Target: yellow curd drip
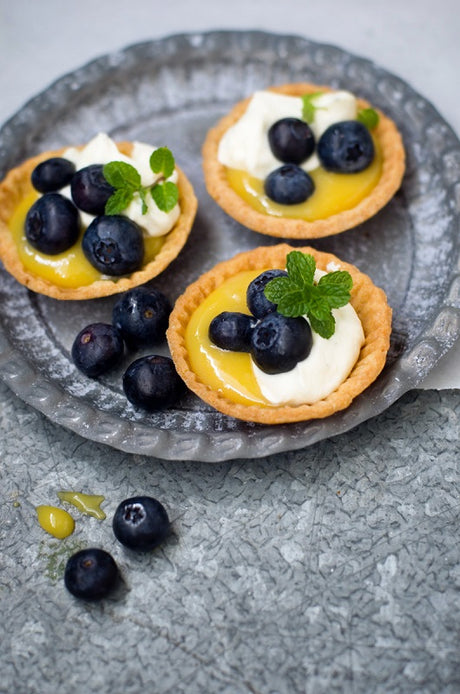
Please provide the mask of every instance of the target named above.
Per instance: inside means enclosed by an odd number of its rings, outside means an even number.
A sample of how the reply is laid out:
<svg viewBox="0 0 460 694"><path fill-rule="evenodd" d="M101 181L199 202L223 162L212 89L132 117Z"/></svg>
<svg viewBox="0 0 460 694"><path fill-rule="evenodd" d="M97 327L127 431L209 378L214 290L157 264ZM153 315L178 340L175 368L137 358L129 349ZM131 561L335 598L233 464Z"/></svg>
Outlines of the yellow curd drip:
<svg viewBox="0 0 460 694"><path fill-rule="evenodd" d="M102 278L101 273L91 265L84 255L81 246L81 237L73 247L62 253L55 255L47 255L36 250L28 242L25 236L24 225L27 213L29 209L38 197L36 192L32 191L28 196L24 197L12 216L9 226L18 249L18 255L24 267L27 271L45 279L59 286L73 288L89 285ZM144 264L150 262L157 254L161 248L166 237L150 237L144 238ZM117 280L116 276L110 279Z"/></svg>
<svg viewBox="0 0 460 694"><path fill-rule="evenodd" d="M264 181L253 177L245 171L230 169L226 171L229 183L236 193L257 211L266 214L278 217L302 219L311 222L321 219L325 219L333 215L354 207L370 194L380 178L382 169L382 157L378 143L374 140L376 154L373 161L363 172L351 174L331 173L319 167L309 173L315 184L315 191L304 203L292 205L281 205L274 202L264 194Z"/></svg>
<svg viewBox="0 0 460 694"><path fill-rule="evenodd" d="M38 521L40 525L46 532L59 539L64 539L73 533L75 526L74 520L67 511L56 507L44 505L40 505L36 509Z"/></svg>
<svg viewBox="0 0 460 694"><path fill-rule="evenodd" d="M101 503L105 500L105 497L101 495L92 495L78 492L66 491L60 491L56 493L60 500L74 505L78 510L87 515L89 515L99 520L102 520L106 518L106 514L100 507Z"/></svg>
<svg viewBox="0 0 460 694"><path fill-rule="evenodd" d="M185 341L189 356L191 368L201 381L234 402L248 405L270 406L270 404L262 395L253 372L249 354L224 350L214 345L208 337L209 324L215 316L224 311L233 311L250 314L246 302L246 291L249 283L263 271L263 269L242 272L227 280L208 296L193 313L185 331Z"/></svg>

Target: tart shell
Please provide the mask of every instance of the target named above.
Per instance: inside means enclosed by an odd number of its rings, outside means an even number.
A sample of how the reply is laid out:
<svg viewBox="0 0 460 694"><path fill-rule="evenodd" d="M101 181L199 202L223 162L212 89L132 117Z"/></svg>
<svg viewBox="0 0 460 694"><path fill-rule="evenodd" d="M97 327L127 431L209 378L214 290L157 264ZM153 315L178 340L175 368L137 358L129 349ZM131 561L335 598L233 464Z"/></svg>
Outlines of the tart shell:
<svg viewBox="0 0 460 694"><path fill-rule="evenodd" d="M6 270L20 283L35 292L62 300L83 300L107 296L119 293L145 283L162 272L177 256L187 241L197 210L197 201L192 185L181 169L176 166L178 174L179 202L181 212L178 220L170 232L166 235L165 242L156 256L139 270L127 276L97 280L91 284L74 288L62 287L27 270L21 261L9 225L13 213L23 198L33 190L30 178L33 170L39 163L51 157L62 156L65 148L49 151L27 160L19 166L11 170L0 184L0 258ZM116 144L120 152L127 155L131 154L132 144L128 142L122 142Z"/></svg>
<svg viewBox="0 0 460 694"><path fill-rule="evenodd" d="M354 266L342 261L335 256L309 247L293 248L285 243L270 247L262 247L242 253L227 261L220 263L188 287L184 294L178 299L170 317L167 339L176 369L191 391L220 412L242 420L264 424L277 424L302 421L327 417L349 406L353 399L374 381L384 367L390 342L392 312L383 290L375 286L369 277ZM334 269L348 270L353 280L351 302L362 323L365 339L358 360L346 380L327 397L313 404L260 407L256 405L246 405L233 402L218 391L201 382L191 368L185 340L185 331L191 317L203 300L226 280L244 270L264 270L268 268L284 268L287 254L293 250L298 250L313 255L319 269L326 271L329 263L334 263Z"/></svg>
<svg viewBox="0 0 460 694"><path fill-rule="evenodd" d="M203 145L203 168L206 187L210 195L225 212L245 226L255 231L269 236L292 239L311 239L334 235L354 227L375 215L393 196L400 187L405 168L405 153L401 136L394 122L377 109L379 116L379 122L372 132L377 138L381 146L383 161L381 177L372 192L354 207L323 219L312 221L297 219L280 218L257 211L237 194L229 184L226 173L226 167L219 162L218 155L219 143L224 133L241 118L249 103L250 97L240 102L209 131ZM298 96L319 91L328 92L333 91L330 87L314 85L307 83L296 83L267 88L270 91L291 96ZM369 102L358 98L357 103L359 109L371 107Z"/></svg>

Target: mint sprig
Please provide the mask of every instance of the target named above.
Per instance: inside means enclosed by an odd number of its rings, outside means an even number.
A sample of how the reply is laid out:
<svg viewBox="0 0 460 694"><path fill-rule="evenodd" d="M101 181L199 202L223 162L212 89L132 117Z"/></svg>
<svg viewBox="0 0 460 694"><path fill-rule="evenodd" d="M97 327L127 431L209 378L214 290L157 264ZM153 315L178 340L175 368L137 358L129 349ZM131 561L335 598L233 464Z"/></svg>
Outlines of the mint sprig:
<svg viewBox="0 0 460 694"><path fill-rule="evenodd" d="M140 196L142 207L142 215L146 214L148 209L146 198L149 192L160 211L170 212L178 202L179 192L176 184L167 180L173 173L175 166L175 160L170 150L164 146L153 151L149 161L153 173L161 175L152 187L144 187L141 182L141 178L139 173L133 165L120 161L113 161L103 166L103 174L108 183L115 189L105 206L105 214L110 215L119 214L128 207L136 193Z"/></svg>
<svg viewBox="0 0 460 694"><path fill-rule="evenodd" d="M342 307L350 301L350 293L353 283L350 273L346 271L334 271L322 276L318 282L314 281L316 263L313 256L299 251L292 251L287 256L286 264L287 276L276 277L267 284L264 290L265 297L277 305L278 312L287 317L307 316L314 331L324 338L329 339L335 332L335 320L331 309Z"/></svg>
<svg viewBox="0 0 460 694"><path fill-rule="evenodd" d="M357 120L364 124L370 131L377 126L379 121L379 115L377 111L370 107L359 110L357 114Z"/></svg>
<svg viewBox="0 0 460 694"><path fill-rule="evenodd" d="M316 110L319 108L313 102L316 97L320 96L324 92L318 91L313 93L305 94L301 96L303 104L302 109L302 119L308 123L311 123L314 119Z"/></svg>

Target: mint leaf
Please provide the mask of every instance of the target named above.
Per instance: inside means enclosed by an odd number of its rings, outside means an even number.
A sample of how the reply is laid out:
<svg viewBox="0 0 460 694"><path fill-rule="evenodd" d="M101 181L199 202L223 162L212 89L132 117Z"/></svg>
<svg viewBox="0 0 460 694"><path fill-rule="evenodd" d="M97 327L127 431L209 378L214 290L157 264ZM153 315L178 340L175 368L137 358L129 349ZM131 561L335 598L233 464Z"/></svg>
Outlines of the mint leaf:
<svg viewBox="0 0 460 694"><path fill-rule="evenodd" d="M327 274L320 278L318 285L323 298L328 304L330 308L338 308L347 304L350 299L350 291L353 284L351 276L347 271L336 271Z"/></svg>
<svg viewBox="0 0 460 694"><path fill-rule="evenodd" d="M154 201L159 209L165 212L169 212L174 208L178 201L178 190L177 185L169 181L159 183L152 187L151 194Z"/></svg>
<svg viewBox="0 0 460 694"><path fill-rule="evenodd" d="M278 277L267 283L266 288L270 285L270 290L264 292L268 299L276 304L279 312L288 317L295 317L300 315L304 315L303 311L304 303L304 294L301 288L297 287L288 277Z"/></svg>
<svg viewBox="0 0 460 694"><path fill-rule="evenodd" d="M302 95L303 106L302 109L302 117L307 123L311 123L314 119L317 107L314 105L313 100L324 92L318 91L311 93Z"/></svg>
<svg viewBox="0 0 460 694"><path fill-rule="evenodd" d="M288 293L291 286L291 282L287 276L279 276L267 283L264 292L268 299L274 303L278 304L286 293Z"/></svg>
<svg viewBox="0 0 460 694"><path fill-rule="evenodd" d="M146 199L146 195L147 189L143 188L145 187L140 187L138 191L141 201L141 206L142 204L141 210L143 215L147 213L148 209L148 207Z"/></svg>
<svg viewBox="0 0 460 694"><path fill-rule="evenodd" d="M113 215L120 214L123 210L127 208L131 202L133 198L133 191L126 188L118 188L111 196L106 203L104 211L106 215Z"/></svg>
<svg viewBox="0 0 460 694"><path fill-rule="evenodd" d="M113 161L103 166L103 175L107 182L115 188L132 188L133 191L138 189L141 184L141 179L139 174L135 167L125 162L119 161Z"/></svg>
<svg viewBox="0 0 460 694"><path fill-rule="evenodd" d="M313 330L323 337L327 339L335 333L335 320L331 310L346 305L350 299L350 293L353 283L351 276L347 271L335 271L322 276L316 284L314 278L316 263L313 256L299 251L292 251L287 256L286 262L287 276L275 278L266 284L264 291L265 297L277 305L277 310L283 315L289 317L307 316Z"/></svg>
<svg viewBox="0 0 460 694"><path fill-rule="evenodd" d="M357 120L363 124L370 130L376 127L379 121L379 113L372 108L366 108L358 111L357 116Z"/></svg>
<svg viewBox="0 0 460 694"><path fill-rule="evenodd" d="M333 335L335 331L335 320L331 313L319 318L313 315L309 315L310 324L312 329L325 339L329 339Z"/></svg>
<svg viewBox="0 0 460 694"><path fill-rule="evenodd" d="M171 176L174 171L175 165L175 160L170 150L166 147L160 147L153 152L150 158L150 166L153 172L162 176L151 189L151 195L157 206L161 211L170 212L178 202L179 194L177 185L170 181L164 181Z"/></svg>
<svg viewBox="0 0 460 694"><path fill-rule="evenodd" d="M140 175L134 166L128 163L120 161L112 161L103 166L103 176L107 181L115 190L105 205L105 214L110 215L120 214L131 202L135 192L140 192L142 188Z"/></svg>
<svg viewBox="0 0 460 694"><path fill-rule="evenodd" d="M150 158L150 167L155 174L161 173L164 178L169 178L173 173L175 166L175 160L170 150L166 147L160 147L153 152Z"/></svg>
<svg viewBox="0 0 460 694"><path fill-rule="evenodd" d="M286 267L289 279L297 284L298 286L303 287L307 284L312 284L313 282L316 265L315 261L312 255L308 255L298 251L293 251L288 254L286 262Z"/></svg>

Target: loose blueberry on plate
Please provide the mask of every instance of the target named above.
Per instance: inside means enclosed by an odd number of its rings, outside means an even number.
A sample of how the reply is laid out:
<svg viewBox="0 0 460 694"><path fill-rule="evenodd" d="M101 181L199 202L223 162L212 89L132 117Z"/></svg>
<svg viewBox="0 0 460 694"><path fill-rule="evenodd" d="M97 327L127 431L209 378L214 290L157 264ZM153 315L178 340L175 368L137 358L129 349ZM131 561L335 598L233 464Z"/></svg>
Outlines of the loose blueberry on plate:
<svg viewBox="0 0 460 694"><path fill-rule="evenodd" d="M32 172L31 177L31 181L34 188L41 193L55 192L69 184L76 170L73 162L61 157L52 157L37 165Z"/></svg>
<svg viewBox="0 0 460 694"><path fill-rule="evenodd" d="M103 216L95 218L87 228L82 238L82 249L88 261L102 273L112 276L119 276L132 273L142 266L144 251L143 235L140 227L134 222L122 215Z"/></svg>
<svg viewBox="0 0 460 694"><path fill-rule="evenodd" d="M248 286L246 297L247 306L255 318L261 318L267 314L276 310L276 304L268 300L264 294L264 290L267 283L276 277L285 276L287 277L287 272L279 269L272 269L263 272L252 281Z"/></svg>
<svg viewBox="0 0 460 694"><path fill-rule="evenodd" d="M292 370L298 362L306 358L310 352L312 343L311 329L307 321L302 317L294 318L287 317L275 312L266 315L258 324L252 333L251 356L258 367L263 371L269 374L283 373Z"/></svg>
<svg viewBox="0 0 460 694"><path fill-rule="evenodd" d="M122 338L118 330L109 324L99 322L88 325L79 332L72 345L71 354L75 366L87 376L94 378L104 373L117 365L123 356L124 346Z"/></svg>
<svg viewBox="0 0 460 694"><path fill-rule="evenodd" d="M164 340L169 317L172 307L166 296L157 289L145 287L137 287L120 296L113 308L112 315L113 325L119 329L127 345L131 347L142 345L154 345Z"/></svg>
<svg viewBox="0 0 460 694"><path fill-rule="evenodd" d="M264 186L265 194L272 200L280 204L287 205L299 204L304 202L314 193L314 184L310 175L298 166L294 164L286 164L271 172L265 180Z"/></svg>
<svg viewBox="0 0 460 694"><path fill-rule="evenodd" d="M169 357L157 355L149 355L135 360L127 369L123 377L123 389L128 400L134 405L150 411L154 411L172 406L178 400L184 389L184 383L178 375L173 362Z"/></svg>
<svg viewBox="0 0 460 694"><path fill-rule="evenodd" d="M317 150L318 156L324 169L339 173L356 173L362 171L370 165L374 157L374 145L371 135L365 125L358 121L341 121L328 127L319 140Z"/></svg>
<svg viewBox="0 0 460 694"><path fill-rule="evenodd" d="M164 541L169 533L170 525L168 515L163 505L155 499L147 496L137 496L125 500L120 503L114 515L112 525L114 534L119 542L130 549L145 551L153 549Z"/></svg>
<svg viewBox="0 0 460 694"><path fill-rule="evenodd" d="M70 200L58 193L46 193L31 206L27 213L25 223L25 234L28 241L33 248L47 255L55 255L66 251L76 243L80 232L78 211Z"/></svg>
<svg viewBox="0 0 460 694"><path fill-rule="evenodd" d="M238 312L231 312L227 311L219 314L213 318L209 326L209 338L215 345L223 349L235 351L246 352L250 352L251 337L252 331L258 321L251 316Z"/></svg>
<svg viewBox="0 0 460 694"><path fill-rule="evenodd" d="M103 165L97 164L92 164L77 171L72 178L71 183L71 192L72 198L76 206L81 210L90 214L98 216L104 214L106 203L113 193L115 189L108 183L103 174Z"/></svg>
<svg viewBox="0 0 460 694"><path fill-rule="evenodd" d="M104 598L112 591L116 584L119 575L118 568L112 556L104 550L96 548L89 548L78 552L71 556L67 562L64 575L65 586L71 594L78 598L89 600L96 600Z"/></svg>
<svg viewBox="0 0 460 694"><path fill-rule="evenodd" d="M279 120L270 127L268 134L269 146L274 156L281 161L286 163L299 164L303 162L313 153L315 146L315 139L312 131L306 122L296 118L288 117Z"/></svg>

